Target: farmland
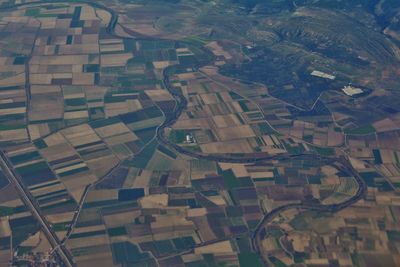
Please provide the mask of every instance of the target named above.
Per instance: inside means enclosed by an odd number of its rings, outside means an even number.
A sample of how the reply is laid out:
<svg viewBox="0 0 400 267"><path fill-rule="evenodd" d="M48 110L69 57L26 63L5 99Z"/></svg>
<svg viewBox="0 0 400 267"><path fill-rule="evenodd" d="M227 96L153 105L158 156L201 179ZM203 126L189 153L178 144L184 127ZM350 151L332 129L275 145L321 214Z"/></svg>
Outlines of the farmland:
<svg viewBox="0 0 400 267"><path fill-rule="evenodd" d="M3 165L12 171L0 171L0 265L42 261L55 265L67 259L77 266L368 266L396 266L400 264L399 243L400 134L399 97L397 92L399 67L398 29L388 0L376 6L368 1L343 2L334 0L318 1L271 1L140 1L105 0L97 1L25 1L0 1L0 146ZM363 92L354 96L345 95L341 89L351 84Z"/></svg>

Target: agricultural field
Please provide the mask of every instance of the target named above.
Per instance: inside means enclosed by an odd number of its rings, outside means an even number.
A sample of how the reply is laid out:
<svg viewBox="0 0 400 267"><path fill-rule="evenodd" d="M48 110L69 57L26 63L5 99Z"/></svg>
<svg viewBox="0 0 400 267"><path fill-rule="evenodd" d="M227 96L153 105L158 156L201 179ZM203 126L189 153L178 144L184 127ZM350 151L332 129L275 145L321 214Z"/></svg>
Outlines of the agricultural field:
<svg viewBox="0 0 400 267"><path fill-rule="evenodd" d="M383 266L397 266L399 262L399 254L391 251L390 247L397 246L399 230L396 221L397 216L396 212L392 213L393 206L386 204L386 199L395 200L399 196L387 193L372 204L368 203L360 203L350 208L335 214L327 213L323 214L311 211L297 210L292 210L282 213L279 218L267 224L262 242L263 248L268 255L268 261L276 265L278 261L283 266L289 266L295 263L309 265L326 265L335 262L341 266ZM378 191L371 191L371 195L376 195Z"/></svg>
<svg viewBox="0 0 400 267"><path fill-rule="evenodd" d="M119 0L81 1L0 0L0 190L0 266L47 263L51 266L241 266L399 266L400 116L399 74L400 56L398 19L400 5L389 0L373 1L306 0L302 1L221 0L211 1L174 0L134 1Z"/></svg>
<svg viewBox="0 0 400 267"><path fill-rule="evenodd" d="M231 154L256 153L273 155L286 152L285 147L274 132L270 130L270 126L265 122L263 114L255 103L250 101L219 83L214 82L200 72L185 72L177 74L173 81L175 87L179 90L181 90L188 100L188 107L179 119L173 126L169 136L170 139L184 146L189 146L195 149L196 145L204 154L214 154L218 153ZM186 139L188 135L193 137L193 141L188 143Z"/></svg>
<svg viewBox="0 0 400 267"><path fill-rule="evenodd" d="M95 264L95 260L87 262L87 258L106 260L106 255L113 255L110 266L124 262L134 264L148 264L152 267L156 261L164 266L171 264L203 264L210 261L218 263L227 261L236 265L248 257L258 263L257 257L251 250L248 235L256 226L264 212L288 203L297 203L301 201L319 201L326 204L339 203L351 197L358 188L352 177L340 171L337 166L324 165L324 162L312 164L305 158L286 162L277 162L253 165L232 164L178 157L174 159L172 153L156 144L153 151L139 157L147 157L147 165L131 167L130 162L124 163L122 168L96 185L96 190L89 192L74 231L67 243L79 264ZM120 254L128 249L138 257ZM164 153L163 159L154 162L160 153ZM188 176L192 179L180 181L180 177ZM165 165L167 159L169 164Z"/></svg>
<svg viewBox="0 0 400 267"><path fill-rule="evenodd" d="M1 172L0 175L1 179L0 190L0 238L1 242L0 251L0 264L3 266L8 266L10 262L17 264L21 264L32 259L32 257L27 254L34 253L40 259L44 259L51 264L56 262L55 258L49 255L48 253L51 248L50 244L40 227L38 222L19 197L17 192L12 185L7 182L3 172Z"/></svg>

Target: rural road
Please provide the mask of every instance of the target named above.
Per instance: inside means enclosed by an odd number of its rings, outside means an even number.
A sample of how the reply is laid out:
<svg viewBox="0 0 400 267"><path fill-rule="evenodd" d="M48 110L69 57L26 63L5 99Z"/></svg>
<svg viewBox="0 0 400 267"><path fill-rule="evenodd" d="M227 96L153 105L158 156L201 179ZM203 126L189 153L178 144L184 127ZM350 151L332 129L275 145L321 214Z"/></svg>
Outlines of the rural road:
<svg viewBox="0 0 400 267"><path fill-rule="evenodd" d="M310 161L318 159L323 160L328 164L338 162L342 166L337 166L340 170L345 172L354 177L358 186L356 194L347 200L339 204L325 205L317 203L296 203L284 205L274 209L265 214L251 234L252 246L253 250L257 253L265 266L269 266L268 259L268 255L263 255L261 248L261 237L265 226L277 216L284 211L295 208L300 209L317 210L323 212L337 212L350 206L363 198L367 190L367 187L364 181L357 171L353 167L348 159L344 156L337 158L324 156L313 153L304 153L298 154L269 156L253 157L233 157L218 155L209 155L188 150L174 143L170 142L164 134L164 130L174 124L188 104L187 100L181 92L172 88L169 81L168 71L166 68L163 73L164 79L163 81L166 88L176 101L177 105L172 115L166 117L164 123L157 128L157 137L160 142L182 154L195 158L221 162L246 164L272 160L286 160L298 157L307 157Z"/></svg>
<svg viewBox="0 0 400 267"><path fill-rule="evenodd" d="M70 267L74 266L74 263L72 257L67 249L62 245L60 245L60 241L43 214L41 212L38 204L34 198L26 187L23 183L20 176L17 174L12 165L3 151L0 151L0 165L2 170L9 180L15 187L19 192L22 199L25 204L36 218L40 224L46 236L54 249L56 250L66 266Z"/></svg>
<svg viewBox="0 0 400 267"><path fill-rule="evenodd" d="M165 87L175 99L177 103L175 110L172 115L168 115L163 123L157 129L156 135L158 140L162 143L174 149L179 153L195 158L204 159L221 162L238 163L254 163L262 161L275 160L285 160L293 158L307 156L310 160L317 159L323 159L329 162L340 162L346 172L350 174L355 178L358 185L358 191L354 196L342 203L333 205L312 204L308 203L298 204L288 204L272 210L265 214L256 227L251 236L253 248L261 257L265 265L269 265L264 255L262 254L260 246L262 233L265 225L272 220L283 211L294 208L318 210L322 212L336 212L345 208L353 204L363 197L366 191L366 185L356 170L351 165L345 157L335 158L324 157L309 153L305 153L293 155L261 156L262 157L242 157L242 158L218 155L209 155L188 150L176 144L170 142L164 134L164 130L174 124L187 106L187 99L179 92L171 87L169 82L168 69L165 69L163 73ZM42 227L52 246L56 250L66 266L74 266L72 255L70 253L60 241L40 210L39 206L27 188L24 186L20 177L15 171L4 153L0 150L0 165L6 175L10 181L18 190L24 202L38 220ZM108 11L112 16L107 29L110 34L114 34L114 29L118 20L118 15L111 9L95 2L85 1L74 1L74 3L91 5L91 6ZM24 3L1 7L0 10L4 10L12 8L35 4L55 3L66 2L64 1L40 1L33 3ZM79 206L78 215L80 211L83 205Z"/></svg>
<svg viewBox="0 0 400 267"><path fill-rule="evenodd" d="M71 267L75 266L72 256L68 249L64 246L64 242L61 242L44 216L41 212L39 205L28 189L23 183L20 176L18 174L14 169L11 163L3 151L0 151L0 166L2 170L7 177L11 184L13 184L17 190L22 200L40 224L42 229L49 241L54 251L56 251L64 264L64 266ZM74 3L88 4L94 7L108 11L111 15L110 21L107 27L107 31L111 34L113 33L118 20L118 16L115 11L107 7L97 3L83 0L84 1L75 1ZM56 1L58 0L48 1L44 0L44 1L31 2L9 5L0 7L0 11L4 11L10 9L38 4L61 3L66 1ZM26 81L25 88L27 96L28 107L29 106L30 94L29 68L27 63L25 68L26 74ZM79 208L75 216L78 217L83 206L81 202Z"/></svg>
<svg viewBox="0 0 400 267"><path fill-rule="evenodd" d="M351 174L355 179L358 185L358 189L354 196L343 202L338 204L327 205L317 204L298 203L284 205L268 212L258 224L252 235L252 246L254 250L258 253L263 261L264 265L268 266L267 260L268 256L263 254L261 250L261 239L263 231L265 226L281 213L287 210L295 208L297 209L312 210L316 210L322 212L330 212L334 213L344 209L354 204L359 200L363 198L367 190L367 186L362 178L345 157L342 157L336 160L342 164L341 171Z"/></svg>

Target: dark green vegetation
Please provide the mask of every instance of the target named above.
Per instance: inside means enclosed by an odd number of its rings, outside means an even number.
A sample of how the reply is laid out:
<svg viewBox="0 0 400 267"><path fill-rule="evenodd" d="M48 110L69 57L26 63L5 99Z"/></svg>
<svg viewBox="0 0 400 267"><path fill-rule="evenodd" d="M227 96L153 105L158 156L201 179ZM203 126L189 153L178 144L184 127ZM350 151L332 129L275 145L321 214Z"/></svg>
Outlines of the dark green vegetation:
<svg viewBox="0 0 400 267"><path fill-rule="evenodd" d="M18 218L10 221L10 225L12 232L13 246L16 246L31 235L37 232L40 228L39 224L32 216L28 216L26 217Z"/></svg>
<svg viewBox="0 0 400 267"><path fill-rule="evenodd" d="M254 39L254 43L245 50L249 58L240 64L229 64L222 69L221 73L249 81L261 82L267 85L272 95L303 108L310 108L321 92L328 90L338 90L350 82L357 84L367 78L370 86L386 85L390 87L389 82L376 75L389 64L398 68L397 46L379 31L372 28L378 26L378 22L370 18L360 22L357 18L364 19L360 16L348 16L352 12L357 12L365 16L369 11L368 7L361 8L353 1L341 8L333 3L330 7L327 2L336 2L334 1L319 1L315 4L304 1L303 7L293 10L284 8L288 5L286 1L274 1L275 3L280 2L284 11L277 13L269 24L263 23L263 19L256 17L259 21L248 34ZM336 76L335 80L314 77L310 75L313 70L318 70Z"/></svg>
<svg viewBox="0 0 400 267"><path fill-rule="evenodd" d="M258 256L254 253L240 253L239 256L239 260L240 266L244 266L242 267L248 266L261 267L262 265Z"/></svg>
<svg viewBox="0 0 400 267"><path fill-rule="evenodd" d="M114 243L112 246L114 261L117 264L121 264L124 266L151 266L154 264L154 260L150 257L149 253L141 253L136 245L126 242L122 242L120 243Z"/></svg>
<svg viewBox="0 0 400 267"><path fill-rule="evenodd" d="M207 61L209 53L202 47L210 41L218 40L220 44L233 57L220 69L221 73L248 82L258 82L266 85L270 94L305 110L290 110L293 118L312 116L329 116L332 107L325 108L326 99L313 106L317 98L324 92L335 91L343 95L340 89L350 83L364 89L365 94L360 95L362 105L354 105L350 100L334 111L355 116L339 125L351 129L367 126L372 121L396 112L400 99L396 91L399 85L396 72L399 67L399 25L398 21L400 2L392 0L356 0L352 1L330 0L275 0L271 1L253 0L219 0L215 1L159 0L146 1L136 0L127 2L141 4L141 8L129 9L126 15L135 20L143 14L161 31L165 38L171 34L176 34L181 37L179 42L165 41L161 42L141 41L142 49L132 60L131 65L157 59L179 60L181 66L192 67ZM377 87L393 92L394 96L368 96ZM178 56L172 49L178 47L188 47L195 55ZM335 76L334 80L312 76L312 71L319 71ZM136 50L127 40L124 46L130 50ZM162 49L162 53L154 53L156 48Z"/></svg>
<svg viewBox="0 0 400 267"><path fill-rule="evenodd" d="M48 165L46 162L42 161L42 162L35 163L27 165L17 168L17 172L22 176L23 182L27 184L28 185L33 185L37 183L47 181L54 180L55 178L54 174L53 174Z"/></svg>
<svg viewBox="0 0 400 267"><path fill-rule="evenodd" d="M314 195L313 189L327 182L321 164L311 157L294 157L290 161L261 163L256 167L269 170L264 176L243 176L230 169L217 168L213 157L191 162L191 168L204 169L205 177L188 181L180 180L188 174L182 172L177 152L163 143L157 132L161 123L176 114L170 109L185 101L157 101L144 91L156 88L167 89L172 93L183 89L169 89L167 80L152 62L168 60L177 65L165 72L196 72L204 63L210 64L211 52L203 47L210 41L219 40L219 45L233 57L219 56L226 64L221 73L244 80L249 86L253 82L265 83L270 91L260 93L255 86L250 86L260 98L269 97L268 93L293 105L277 111L283 119L316 122L316 135L320 135L330 123L337 123L335 132L343 131L355 139L367 135L374 135L378 129L363 112L353 112L353 108L364 108L369 105L361 103L376 88L392 90L397 83L392 74L398 71L398 49L395 41L385 37L382 30L392 24L388 16L375 14L375 1L338 2L333 0L296 1L280 0L267 1L255 0L203 1L205 9L192 9L192 5L202 5L195 1L184 0L160 1L132 1L128 3L155 4L170 18L156 16L155 28L167 31L187 31L185 36L178 41L156 40L123 40L124 52L133 52L134 56L125 67L103 67L99 64L85 64L82 72L96 73L96 84L111 87L102 99L70 98L64 100L64 111L76 111L89 109L91 125L94 129L116 123L123 124L137 136L133 141L114 148L135 156L120 161L122 168L100 183L98 189L119 189L117 195L109 199L97 196L87 198L76 225L81 228L104 224L103 216L134 210L136 215L126 225L84 232L75 231L70 237L73 241L95 237L108 237L114 263L123 266L154 266L158 260L161 266L183 266L181 255L201 244L191 236L191 224L185 224L188 233L181 233L161 239L156 237L155 223L174 210L203 208L206 213L198 218L184 217L185 221L192 221L195 231L207 230L207 235L213 234L209 241L229 240L236 254L233 258L242 266L261 266L260 255L251 244L261 220L269 211L262 204L265 199L271 207L278 203L289 203L293 201L316 204L336 193L333 187L327 187ZM41 154L35 151L10 157L13 164L28 163L15 168L25 182L33 188L44 180L54 185L53 163L41 160ZM263 135L277 134L278 129L272 124L262 122L265 116L267 120L277 119L252 109L251 97L230 92L230 96L237 101L238 107L248 115L238 119L242 125L245 119L255 123L252 127ZM272 140L276 147L285 148L289 154L305 154L310 150L324 157L333 156L336 151L332 148L302 144L290 138L279 142ZM36 197L40 205L50 203L41 209L46 212L76 205L72 199L60 204L51 202L69 195L65 188ZM375 171L363 173L362 177L369 186L381 191L390 191L392 186ZM143 208L141 198L148 194L167 194L169 208ZM295 230L306 231L321 213L300 214L288 222ZM217 253L204 255L184 266L226 266ZM141 104L133 113L126 110L123 114L107 115L107 105L121 103L126 101ZM353 98L344 96L340 89L350 82L365 90L364 95ZM87 147L100 145L102 141L75 146L83 160L89 161L97 155ZM331 116L331 99L348 106L336 106L335 111L342 114L352 114L352 118L344 117L337 122ZM81 7L76 7L70 24L70 28L81 28L85 23L80 20ZM186 132L178 130L168 136L171 143L184 143ZM88 171L88 166L57 174L61 178ZM378 148L372 152L376 164L382 164L386 157ZM267 259L276 266L287 266L280 258L266 253ZM31 227L26 233L17 231L22 240L37 229L35 222L26 221ZM335 79L316 77L310 74L316 70L335 75ZM182 9L181 2L185 7L191 23L185 26L185 20L177 15ZM62 222L53 226L55 231L66 231L72 222ZM393 99L389 106L381 106L383 113L397 113ZM373 94L369 101L377 107L386 98ZM16 214L17 209L2 207L1 216ZM16 56L13 65L24 65L28 57ZM51 132L64 126L60 122L48 124ZM389 239L399 240L398 231L388 230ZM37 9L27 10L27 16L36 17L41 16ZM137 233L149 235L136 243L131 243ZM313 142L313 134L310 130L303 138L309 143ZM144 176L144 183L137 185L133 177ZM43 139L35 142L37 148L47 147ZM207 10L207 4L218 6L217 11ZM71 45L75 38L68 34L66 44ZM4 124L3 128L22 127L21 123L14 125ZM195 33L202 36L192 36L187 29L193 26ZM223 94L215 93L219 103L224 101ZM92 103L104 101L106 109ZM385 12L385 1L381 1L382 5L380 12ZM73 256L79 256L79 250L72 250ZM337 92L332 98L320 97ZM23 108L24 102L11 105ZM24 114L14 120L24 121ZM66 126L84 121L67 122ZM339 178L348 177L342 173L337 173ZM4 108L11 107L9 103L3 103ZM211 88L203 86L206 93ZM172 231L179 230L174 224ZM19 226L16 222L12 232Z"/></svg>

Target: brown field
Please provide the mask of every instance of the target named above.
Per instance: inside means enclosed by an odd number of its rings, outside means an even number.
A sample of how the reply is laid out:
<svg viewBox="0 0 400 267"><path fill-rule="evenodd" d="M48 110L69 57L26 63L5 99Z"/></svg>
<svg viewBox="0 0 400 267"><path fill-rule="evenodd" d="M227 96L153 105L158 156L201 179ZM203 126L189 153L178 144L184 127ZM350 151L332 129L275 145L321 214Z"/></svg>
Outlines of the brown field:
<svg viewBox="0 0 400 267"><path fill-rule="evenodd" d="M253 150L249 143L245 140L241 139L237 140L222 142L218 142L205 144L201 144L200 147L203 153L211 154L230 153L249 153L253 152Z"/></svg>
<svg viewBox="0 0 400 267"><path fill-rule="evenodd" d="M218 136L221 141L230 141L232 140L245 138L254 137L255 135L252 129L249 125L243 125L239 126L224 128L220 128L216 130Z"/></svg>

